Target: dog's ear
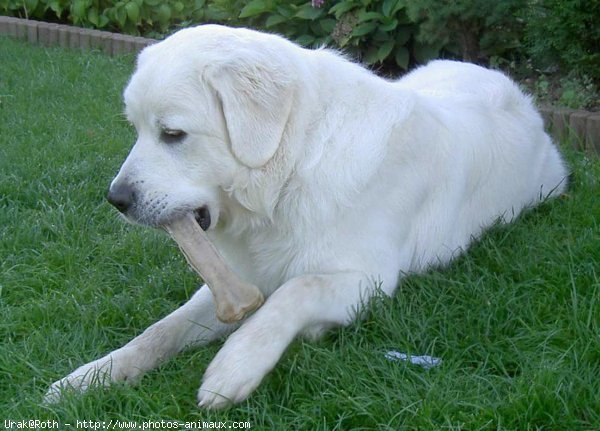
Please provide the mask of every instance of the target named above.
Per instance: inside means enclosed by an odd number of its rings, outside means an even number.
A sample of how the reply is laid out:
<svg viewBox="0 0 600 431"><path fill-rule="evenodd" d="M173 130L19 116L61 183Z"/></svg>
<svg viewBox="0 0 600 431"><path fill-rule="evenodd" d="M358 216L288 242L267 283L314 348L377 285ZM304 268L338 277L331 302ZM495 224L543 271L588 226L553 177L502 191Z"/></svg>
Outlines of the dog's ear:
<svg viewBox="0 0 600 431"><path fill-rule="evenodd" d="M243 164L251 168L258 168L264 165L273 157L281 142L290 113L294 95L290 80L283 71L266 64L258 64L254 61L244 62L239 60L214 67L210 74L210 81L222 106L224 116L233 154Z"/></svg>

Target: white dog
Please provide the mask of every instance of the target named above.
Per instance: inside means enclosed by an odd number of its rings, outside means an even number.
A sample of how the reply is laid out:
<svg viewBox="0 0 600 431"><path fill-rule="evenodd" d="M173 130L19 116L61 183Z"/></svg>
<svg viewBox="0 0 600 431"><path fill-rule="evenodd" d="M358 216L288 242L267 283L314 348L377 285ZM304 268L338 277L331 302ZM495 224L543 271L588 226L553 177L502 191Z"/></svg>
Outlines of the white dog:
<svg viewBox="0 0 600 431"><path fill-rule="evenodd" d="M542 120L527 97L505 75L470 64L437 60L394 82L384 80L329 50L306 50L278 36L247 30L208 25L183 30L140 53L136 70L124 93L127 116L138 132L137 141L112 184L108 198L129 220L156 227L190 210L240 277L259 286L267 298L265 305L239 326L217 321L211 292L204 286L184 305L124 346L80 368L52 385L46 399L58 400L62 387L86 390L90 385L135 379L188 346L200 346L233 332L204 373L198 396L199 406L217 408L246 399L275 365L286 348L299 333L315 337L331 326L351 324L359 308L378 288L391 296L402 274L423 271L432 266L447 263L497 220L510 221L521 211L565 190L567 171L560 155L543 129Z"/></svg>

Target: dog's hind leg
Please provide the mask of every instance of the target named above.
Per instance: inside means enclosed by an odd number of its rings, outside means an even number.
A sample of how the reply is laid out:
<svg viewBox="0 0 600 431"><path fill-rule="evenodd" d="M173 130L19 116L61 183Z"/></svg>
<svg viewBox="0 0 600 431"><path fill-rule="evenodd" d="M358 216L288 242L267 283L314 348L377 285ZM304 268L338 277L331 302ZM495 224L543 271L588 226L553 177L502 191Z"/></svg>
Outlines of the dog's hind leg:
<svg viewBox="0 0 600 431"><path fill-rule="evenodd" d="M220 408L245 399L259 384L263 378L275 365L287 347L299 333L309 328L325 327L348 324L355 320L357 313L373 294L375 286L362 272L342 272L333 274L306 275L292 279L285 283L268 298L263 306L234 333L228 339L206 370L198 396L199 406L207 408Z"/></svg>
<svg viewBox="0 0 600 431"><path fill-rule="evenodd" d="M45 396L45 402L55 402L59 400L63 389L82 392L93 386L104 386L116 381L136 382L146 372L156 367L188 346L203 345L234 330L239 325L233 324L225 324L217 319L212 295L208 287L202 286L187 303L147 329L141 334L122 347L97 360L80 367L67 376L51 385Z"/></svg>

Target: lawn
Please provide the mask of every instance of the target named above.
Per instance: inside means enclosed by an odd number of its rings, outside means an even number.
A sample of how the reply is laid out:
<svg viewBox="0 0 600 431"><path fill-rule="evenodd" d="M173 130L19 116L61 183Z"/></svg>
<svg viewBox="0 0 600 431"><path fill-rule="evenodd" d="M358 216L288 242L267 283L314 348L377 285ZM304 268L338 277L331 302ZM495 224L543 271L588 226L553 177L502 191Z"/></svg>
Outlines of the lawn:
<svg viewBox="0 0 600 431"><path fill-rule="evenodd" d="M0 333L0 420L49 419L59 421L63 429L74 429L77 420L167 421L249 421L254 429L344 430L355 429L399 430L480 429L530 430L600 430L600 162L564 148L575 175L569 194L529 212L509 226L496 227L450 267L405 279L392 299L373 300L366 319L349 328L336 330L319 342L295 341L272 373L246 402L222 413L197 410L194 397L204 370L221 343L186 353L147 375L138 386L119 385L47 406L41 402L48 385L80 365L117 348L190 297L198 283L175 246L163 233L125 224L105 200L108 185L134 141L134 133L122 116L121 92L133 67L133 57L113 59L97 53L81 53L35 47L0 37ZM442 357L443 365L429 370L384 358L388 349Z"/></svg>

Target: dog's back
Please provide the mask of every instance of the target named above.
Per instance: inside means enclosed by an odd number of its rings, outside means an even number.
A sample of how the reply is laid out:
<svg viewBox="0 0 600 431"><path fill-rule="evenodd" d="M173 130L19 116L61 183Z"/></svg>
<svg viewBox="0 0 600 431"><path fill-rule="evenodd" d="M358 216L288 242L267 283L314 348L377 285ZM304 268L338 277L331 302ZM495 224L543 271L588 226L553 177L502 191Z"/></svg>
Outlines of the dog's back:
<svg viewBox="0 0 600 431"><path fill-rule="evenodd" d="M417 96L415 111L420 127L407 133L416 135L419 148L410 142L402 143L426 154L417 176L439 179L426 192L429 196L419 212L411 238L415 250L410 269L418 271L431 264L447 262L496 220L510 221L524 209L563 192L567 185L567 170L557 149L543 129L543 120L533 105L530 98L521 91L515 83L502 73L466 63L438 60L419 68L394 83L397 88L414 92Z"/></svg>

